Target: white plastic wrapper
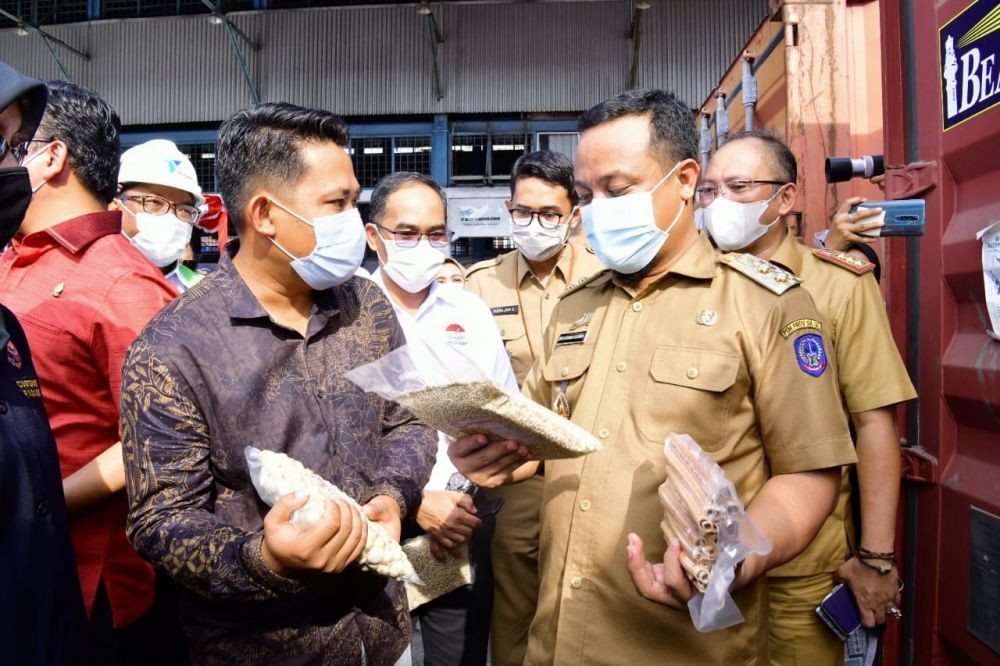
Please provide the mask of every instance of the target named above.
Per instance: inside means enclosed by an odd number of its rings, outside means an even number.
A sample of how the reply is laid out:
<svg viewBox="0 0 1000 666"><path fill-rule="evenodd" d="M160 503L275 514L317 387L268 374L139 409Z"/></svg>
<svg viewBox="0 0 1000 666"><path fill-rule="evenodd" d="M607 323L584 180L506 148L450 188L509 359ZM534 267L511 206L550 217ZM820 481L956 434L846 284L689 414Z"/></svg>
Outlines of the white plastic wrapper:
<svg viewBox="0 0 1000 666"><path fill-rule="evenodd" d="M400 545L377 524L367 518L361 506L352 498L334 485L286 454L247 446L244 450L251 480L261 499L272 507L282 496L301 491L307 493L309 497L305 505L293 512L290 522L305 529L323 519L325 497L344 500L356 507L368 523L367 541L358 562L362 569L417 585L423 584Z"/></svg>
<svg viewBox="0 0 1000 666"><path fill-rule="evenodd" d="M729 593L737 565L753 553L768 554L773 546L748 517L732 483L725 475L721 467L710 458L691 437L685 434L669 433L665 443L667 479L659 488L659 495L664 508L664 518L661 525L666 541L677 538L681 545L681 562L687 576L699 592L687 603L694 625L699 631L706 632L727 628L745 620Z"/></svg>
<svg viewBox="0 0 1000 666"><path fill-rule="evenodd" d="M565 459L585 455L600 449L601 444L591 433L543 406L494 384L471 361L449 347L424 340L413 340L379 359L351 370L345 376L365 391L375 393L384 399L398 402L427 425L453 438L482 433L493 441L508 439L518 441L530 450L535 460Z"/></svg>
<svg viewBox="0 0 1000 666"><path fill-rule="evenodd" d="M418 575L423 581L423 585L405 584L409 608L411 612L423 605L460 587L472 584L472 573L467 544L459 550L458 558L449 553L443 563L432 556L430 545L431 537L425 534L406 541L402 547L413 565Z"/></svg>

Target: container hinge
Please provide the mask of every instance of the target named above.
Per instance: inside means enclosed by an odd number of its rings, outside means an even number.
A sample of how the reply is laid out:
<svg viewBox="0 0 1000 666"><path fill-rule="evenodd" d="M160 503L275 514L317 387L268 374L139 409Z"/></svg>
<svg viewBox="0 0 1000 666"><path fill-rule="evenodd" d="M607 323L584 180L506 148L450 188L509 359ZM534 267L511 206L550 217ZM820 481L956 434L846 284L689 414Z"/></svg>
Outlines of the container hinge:
<svg viewBox="0 0 1000 666"><path fill-rule="evenodd" d="M902 446L901 451L903 466L901 472L902 478L911 482L935 485L939 483L939 475L938 460L923 447L919 446Z"/></svg>
<svg viewBox="0 0 1000 666"><path fill-rule="evenodd" d="M887 198L895 200L912 198L936 186L938 182L938 163L934 161L918 161L902 166L890 166L886 168L885 190Z"/></svg>

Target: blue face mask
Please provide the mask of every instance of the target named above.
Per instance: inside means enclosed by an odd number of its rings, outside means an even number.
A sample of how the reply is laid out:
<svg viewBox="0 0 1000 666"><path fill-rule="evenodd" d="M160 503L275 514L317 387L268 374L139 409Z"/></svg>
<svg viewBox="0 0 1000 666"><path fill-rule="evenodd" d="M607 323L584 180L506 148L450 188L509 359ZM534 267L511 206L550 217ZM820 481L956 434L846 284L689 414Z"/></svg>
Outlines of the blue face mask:
<svg viewBox="0 0 1000 666"><path fill-rule="evenodd" d="M317 218L311 222L275 201L271 200L276 206L314 229L316 240L315 248L307 256L300 258L295 257L272 238L271 242L282 252L292 259L291 266L307 285L316 290L324 290L340 284L354 275L363 260L366 244L363 224L358 208L353 208L336 215Z"/></svg>
<svg viewBox="0 0 1000 666"><path fill-rule="evenodd" d="M656 224L652 195L672 176L681 164L677 163L649 192L640 192L612 198L595 199L592 203L581 208L582 217L589 243L602 263L607 267L619 273L630 274L640 271L652 261L669 236L670 232L679 220L687 202L683 200L674 218L665 231L661 231Z"/></svg>

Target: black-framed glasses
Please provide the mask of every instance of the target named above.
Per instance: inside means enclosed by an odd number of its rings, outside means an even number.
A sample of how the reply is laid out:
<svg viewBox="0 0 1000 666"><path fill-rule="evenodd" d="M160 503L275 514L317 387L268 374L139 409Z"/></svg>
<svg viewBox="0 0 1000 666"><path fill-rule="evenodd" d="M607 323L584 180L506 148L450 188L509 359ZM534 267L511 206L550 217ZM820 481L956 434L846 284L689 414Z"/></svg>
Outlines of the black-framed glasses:
<svg viewBox="0 0 1000 666"><path fill-rule="evenodd" d="M425 234L417 231L409 230L397 231L386 227L378 223L374 223L376 227L393 235L393 239L398 247L403 249L415 247L419 243L422 238L426 237L430 245L440 248L446 247L450 244L454 234L452 231L445 229L437 229Z"/></svg>
<svg viewBox="0 0 1000 666"><path fill-rule="evenodd" d="M540 226L545 229L552 230L556 229L568 214L564 214L557 211L536 211L526 208L516 207L509 210L511 218L513 224L520 227L526 227L530 225L533 220L537 218Z"/></svg>
<svg viewBox="0 0 1000 666"><path fill-rule="evenodd" d="M172 210L178 219L185 223L193 225L197 222L201 215L201 210L193 206L184 204L176 204L156 195L119 195L118 200L139 203L142 211L155 216L163 216Z"/></svg>
<svg viewBox="0 0 1000 666"><path fill-rule="evenodd" d="M12 156L19 166L25 157L32 143L41 143L46 144L52 141L48 139L32 139L20 142L16 144L12 144L2 137L0 137L0 163L4 160L9 153Z"/></svg>
<svg viewBox="0 0 1000 666"><path fill-rule="evenodd" d="M788 184L784 181L753 179L733 179L720 184L705 182L695 189L700 204L707 205L714 201L719 194L731 201L742 202L751 195L753 190L760 185L767 185L780 186Z"/></svg>

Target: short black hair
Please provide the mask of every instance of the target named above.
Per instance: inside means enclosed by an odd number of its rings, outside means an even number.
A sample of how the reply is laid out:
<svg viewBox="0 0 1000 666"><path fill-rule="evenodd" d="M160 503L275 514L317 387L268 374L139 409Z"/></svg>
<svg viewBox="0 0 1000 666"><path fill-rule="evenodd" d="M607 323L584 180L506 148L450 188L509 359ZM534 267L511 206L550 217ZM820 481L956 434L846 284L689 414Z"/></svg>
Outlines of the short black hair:
<svg viewBox="0 0 1000 666"><path fill-rule="evenodd" d="M238 231L244 228L242 217L252 188L264 178L291 186L296 185L304 175L305 168L300 152L302 144L308 142L331 142L346 148L349 143L349 129L343 118L329 111L307 108L287 103L266 103L239 111L220 125L216 149L216 178L218 187L227 209Z"/></svg>
<svg viewBox="0 0 1000 666"><path fill-rule="evenodd" d="M684 160L697 158L698 138L694 112L672 93L657 89L634 89L622 93L602 102L585 112L578 121L578 127L581 132L622 117L633 115L648 116L650 123L650 147L661 154L665 168Z"/></svg>
<svg viewBox="0 0 1000 666"><path fill-rule="evenodd" d="M551 184L565 189L572 205L577 205L578 197L574 185L574 174L573 165L568 156L558 152L547 150L540 150L525 154L518 158L511 171L510 180L511 195L513 196L519 180L526 178L537 178Z"/></svg>
<svg viewBox="0 0 1000 666"><path fill-rule="evenodd" d="M379 180L371 195L368 217L368 222L379 223L383 216L389 199L391 195L402 188L414 185L425 185L434 191L440 198L446 211L447 209L447 200L445 192L437 182L429 175L413 172L396 172L386 176Z"/></svg>
<svg viewBox="0 0 1000 666"><path fill-rule="evenodd" d="M752 139L759 141L764 144L770 155L770 165L773 170L775 179L790 183L797 183L797 160L788 146L771 132L764 130L750 130L730 135L723 145L727 145L738 141Z"/></svg>
<svg viewBox="0 0 1000 666"><path fill-rule="evenodd" d="M60 141L67 146L70 168L85 189L104 204L109 204L117 192L120 152L120 118L108 102L89 89L64 81L47 81L48 102L35 136L40 141Z"/></svg>

